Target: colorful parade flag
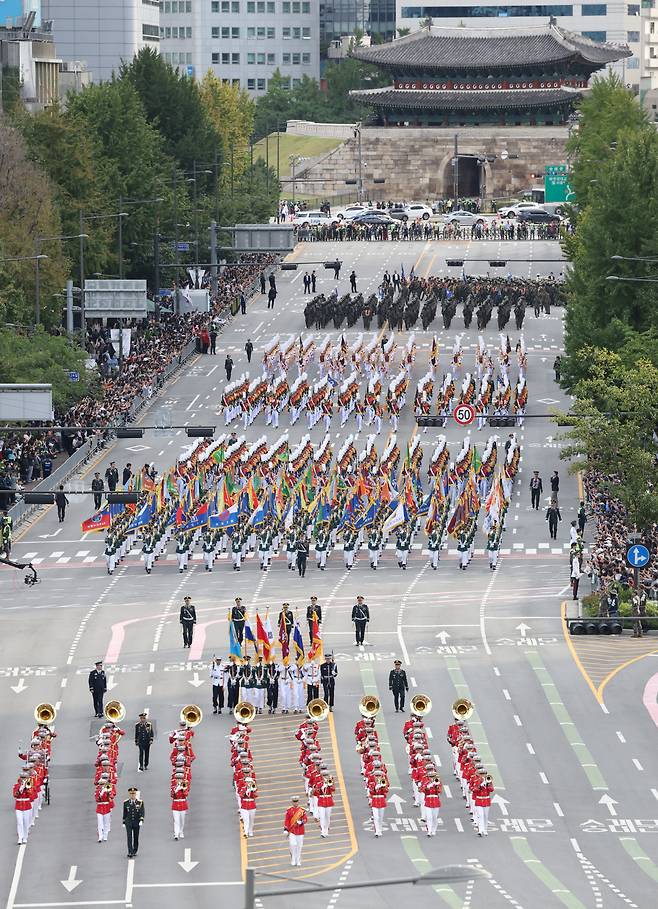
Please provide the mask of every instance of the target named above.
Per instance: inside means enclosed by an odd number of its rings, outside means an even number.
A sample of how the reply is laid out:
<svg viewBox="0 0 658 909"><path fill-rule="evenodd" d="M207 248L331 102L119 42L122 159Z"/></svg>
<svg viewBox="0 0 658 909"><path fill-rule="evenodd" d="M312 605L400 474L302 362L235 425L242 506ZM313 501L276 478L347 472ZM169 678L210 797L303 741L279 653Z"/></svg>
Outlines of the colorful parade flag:
<svg viewBox="0 0 658 909"><path fill-rule="evenodd" d="M298 623L296 622L294 627L293 638L293 642L295 654L295 661L298 667L302 667L305 662L305 656L304 645L301 631Z"/></svg>
<svg viewBox="0 0 658 909"><path fill-rule="evenodd" d="M235 631L234 622L229 619L229 654L239 660L241 659L241 647Z"/></svg>
<svg viewBox="0 0 658 909"><path fill-rule="evenodd" d="M283 665L287 666L289 662L289 641L283 614L282 614L279 620L279 642L281 647L282 661Z"/></svg>
<svg viewBox="0 0 658 909"><path fill-rule="evenodd" d="M92 516L92 517L82 522L81 527L83 533L99 531L110 528L111 524L111 518L109 508L107 507Z"/></svg>
<svg viewBox="0 0 658 909"><path fill-rule="evenodd" d="M311 661L321 652L322 644L318 619L316 612L314 610L312 618L312 643L308 655L308 660Z"/></svg>
<svg viewBox="0 0 658 909"><path fill-rule="evenodd" d="M247 643L253 643L254 649L258 654L258 649L257 640L249 623L248 620L245 620L244 633L244 641Z"/></svg>
<svg viewBox="0 0 658 909"><path fill-rule="evenodd" d="M262 655L266 663L271 662L271 647L268 635L264 625L257 611L256 618L256 632L259 655Z"/></svg>

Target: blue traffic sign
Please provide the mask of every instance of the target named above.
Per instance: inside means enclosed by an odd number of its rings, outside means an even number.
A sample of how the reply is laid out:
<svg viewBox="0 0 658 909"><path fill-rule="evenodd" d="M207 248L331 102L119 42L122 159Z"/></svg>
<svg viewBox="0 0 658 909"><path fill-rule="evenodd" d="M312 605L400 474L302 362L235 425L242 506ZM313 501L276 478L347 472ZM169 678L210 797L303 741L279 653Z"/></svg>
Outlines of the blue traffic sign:
<svg viewBox="0 0 658 909"><path fill-rule="evenodd" d="M650 562L650 553L647 547L642 544L633 544L627 549L626 558L629 565L634 568L643 568Z"/></svg>
<svg viewBox="0 0 658 909"><path fill-rule="evenodd" d="M176 245L176 247L177 251L182 252L189 252L190 248L190 243L186 242L179 241Z"/></svg>
<svg viewBox="0 0 658 909"><path fill-rule="evenodd" d="M80 376L79 372L75 371L69 371L69 380L72 382L78 382L80 378Z"/></svg>

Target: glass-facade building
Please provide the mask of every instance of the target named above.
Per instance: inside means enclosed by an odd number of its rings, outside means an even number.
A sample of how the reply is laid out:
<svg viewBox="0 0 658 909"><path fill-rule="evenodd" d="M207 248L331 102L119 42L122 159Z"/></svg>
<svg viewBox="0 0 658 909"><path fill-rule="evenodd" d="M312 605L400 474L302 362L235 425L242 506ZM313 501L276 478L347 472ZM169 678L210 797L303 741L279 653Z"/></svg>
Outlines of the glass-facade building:
<svg viewBox="0 0 658 909"><path fill-rule="evenodd" d="M344 36L350 36L358 32L375 37L380 35L382 40L390 40L395 36L396 18L396 0L324 0L320 5L320 37L322 46L326 47L329 43Z"/></svg>

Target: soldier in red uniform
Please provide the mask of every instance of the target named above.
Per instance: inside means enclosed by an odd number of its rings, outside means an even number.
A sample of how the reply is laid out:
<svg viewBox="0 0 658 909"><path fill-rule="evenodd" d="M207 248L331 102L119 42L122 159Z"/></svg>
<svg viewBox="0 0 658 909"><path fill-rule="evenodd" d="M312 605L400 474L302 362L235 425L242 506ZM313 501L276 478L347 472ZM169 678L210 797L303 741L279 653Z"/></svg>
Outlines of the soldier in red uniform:
<svg viewBox="0 0 658 909"><path fill-rule="evenodd" d="M301 867L301 857L303 845L305 826L307 819L307 815L305 810L299 806L299 798L293 795L291 807L286 812L284 819L284 830L288 836L289 845L291 856L291 865Z"/></svg>
<svg viewBox="0 0 658 909"><path fill-rule="evenodd" d="M22 771L17 782L13 788L13 796L15 800L15 807L17 827L18 845L23 845L27 843L32 816L33 786L29 771Z"/></svg>
<svg viewBox="0 0 658 909"><path fill-rule="evenodd" d="M388 780L383 769L377 768L373 772L368 789L369 798L376 837L381 837L389 788Z"/></svg>
<svg viewBox="0 0 658 909"><path fill-rule="evenodd" d="M111 826L111 812L114 806L114 798L116 794L115 786L110 781L109 774L101 774L95 791L96 811L98 831L98 843L107 842Z"/></svg>
<svg viewBox="0 0 658 909"><path fill-rule="evenodd" d="M427 832L427 836L435 836L439 821L440 795L442 788L442 784L437 772L433 767L433 762L427 766L427 774L420 784L420 789L424 798L424 814L426 822Z"/></svg>
<svg viewBox="0 0 658 909"><path fill-rule="evenodd" d="M174 832L173 834L175 840L184 838L184 831L186 816L189 807L187 799L189 794L190 786L190 780L186 779L184 770L175 770L172 775L171 794L172 803L171 807L172 811Z"/></svg>
<svg viewBox="0 0 658 909"><path fill-rule="evenodd" d="M255 779L250 777L245 777L244 781L238 788L240 811L243 827L243 833L244 837L253 837L256 812L256 800L258 792Z"/></svg>
<svg viewBox="0 0 658 909"><path fill-rule="evenodd" d="M493 783L490 776L483 771L479 771L474 776L472 782L472 792L477 830L479 836L488 836L488 820L492 794L494 790Z"/></svg>

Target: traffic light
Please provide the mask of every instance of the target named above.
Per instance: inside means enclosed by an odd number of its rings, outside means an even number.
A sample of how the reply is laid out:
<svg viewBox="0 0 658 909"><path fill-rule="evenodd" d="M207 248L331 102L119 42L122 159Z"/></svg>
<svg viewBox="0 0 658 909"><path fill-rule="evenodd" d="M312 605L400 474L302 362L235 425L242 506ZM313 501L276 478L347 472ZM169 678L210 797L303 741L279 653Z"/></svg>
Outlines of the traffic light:
<svg viewBox="0 0 658 909"><path fill-rule="evenodd" d="M54 504L54 493L50 492L26 492L23 497L25 504L40 505L49 505Z"/></svg>
<svg viewBox="0 0 658 909"><path fill-rule="evenodd" d="M448 267L463 267L464 263L464 260L458 259L446 259L446 263Z"/></svg>
<svg viewBox="0 0 658 909"><path fill-rule="evenodd" d="M298 266L296 263L288 262L283 262L280 266L281 270L289 270L294 271L292 270L297 270Z"/></svg>
<svg viewBox="0 0 658 909"><path fill-rule="evenodd" d="M343 263L339 261L326 261L328 262L324 262L324 268L329 270L333 270L337 267L340 267Z"/></svg>
<svg viewBox="0 0 658 909"><path fill-rule="evenodd" d="M418 427L442 427L445 422L445 418L437 415L421 415L416 418Z"/></svg>
<svg viewBox="0 0 658 909"><path fill-rule="evenodd" d="M215 427L213 426L192 426L190 427L186 427L186 433L189 438L210 438L214 435Z"/></svg>
<svg viewBox="0 0 658 909"><path fill-rule="evenodd" d="M117 438L143 438L143 430L138 428L133 428L124 427L116 429Z"/></svg>
<svg viewBox="0 0 658 909"><path fill-rule="evenodd" d="M136 492L110 492L107 496L107 500L109 504L137 504L139 494Z"/></svg>

